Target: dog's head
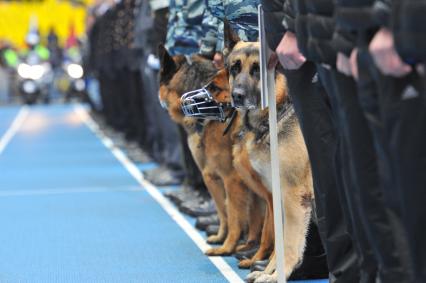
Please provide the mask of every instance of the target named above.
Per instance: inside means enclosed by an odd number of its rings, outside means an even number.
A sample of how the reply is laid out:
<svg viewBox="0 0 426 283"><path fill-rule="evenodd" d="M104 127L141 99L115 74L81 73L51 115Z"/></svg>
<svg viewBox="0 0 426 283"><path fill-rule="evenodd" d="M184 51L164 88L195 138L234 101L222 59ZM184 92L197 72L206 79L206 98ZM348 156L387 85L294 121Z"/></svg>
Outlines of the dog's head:
<svg viewBox="0 0 426 283"><path fill-rule="evenodd" d="M234 106L240 109L252 109L259 108L261 104L261 91L260 68L260 42L245 42L241 41L237 34L232 31L229 25L225 24L225 43L226 65L229 75L229 86L231 93ZM287 89L286 80L283 74L275 71L275 86L276 100L277 104L283 103L287 98Z"/></svg>
<svg viewBox="0 0 426 283"><path fill-rule="evenodd" d="M203 119L219 121L223 122L227 119L227 115L232 108L228 77L226 69L222 69L217 73L209 83L200 89L194 90L184 94L181 99L182 109L186 117L193 117Z"/></svg>
<svg viewBox="0 0 426 283"><path fill-rule="evenodd" d="M164 108L166 108L174 121L182 124L184 116L182 112L180 100L182 95L187 92L203 87L216 74L217 70L214 66L211 60L206 59L198 55L194 55L188 58L181 55L175 56L171 56L165 48L164 46L159 46L159 52L161 61L160 76L160 85L159 96L160 102Z"/></svg>
<svg viewBox="0 0 426 283"><path fill-rule="evenodd" d="M259 107L261 94L260 75L260 55L259 57L260 45L258 42L242 42L237 35L230 29L229 25L225 25L225 40L227 57L226 60L226 67L229 73L229 83L233 102L235 107L245 109L252 109Z"/></svg>

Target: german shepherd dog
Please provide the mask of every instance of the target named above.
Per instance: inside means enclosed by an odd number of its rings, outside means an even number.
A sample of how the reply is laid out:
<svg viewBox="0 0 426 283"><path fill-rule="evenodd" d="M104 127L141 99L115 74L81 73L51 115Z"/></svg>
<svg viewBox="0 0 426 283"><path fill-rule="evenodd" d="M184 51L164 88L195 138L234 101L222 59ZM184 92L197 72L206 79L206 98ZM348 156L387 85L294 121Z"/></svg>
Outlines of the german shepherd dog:
<svg viewBox="0 0 426 283"><path fill-rule="evenodd" d="M229 87L233 102L239 113L238 125L232 134L240 141L233 146L234 165L247 185L252 191L265 200L267 206L261 240L261 244L259 249L252 259L240 262L241 267L249 266L258 260L264 259L273 248L274 240L272 191L271 184L270 155L268 109L260 110L260 79L259 56L260 44L256 42L243 42L232 32L226 31L225 37L227 48L226 66L229 76ZM313 184L310 164L307 151L298 121L287 93L285 78L282 74L276 73L276 93L278 120L279 152L277 153L280 159L280 181L285 199L285 224L284 231L285 243L285 273L288 278L298 263L302 261L306 240L307 231L311 215L313 196ZM257 282L268 282L276 280L275 263L275 256L273 252L269 264L264 275L257 273L251 274L248 279L253 280L257 278Z"/></svg>
<svg viewBox="0 0 426 283"><path fill-rule="evenodd" d="M248 242L257 242L263 225L263 218L260 217L262 208L258 201L253 201L253 196L247 193L247 189L242 180L233 167L231 138L222 135L226 125L218 121L201 120L191 117L185 117L181 108L181 96L185 93L203 87L217 72L211 61L195 54L189 60L184 56L170 56L164 47L160 47L161 62L160 79L160 88L159 95L161 103L165 105L172 119L184 127L188 135L188 143L192 154L201 172L206 185L216 205L220 222L220 227L217 235L212 235L206 241L213 244L224 243L220 247L208 249L206 255L227 255L233 253L242 234L247 226L250 215L248 207L252 207L255 216L250 219L251 224L248 234ZM240 246L239 250L244 248L247 246ZM255 204L254 208L251 203Z"/></svg>

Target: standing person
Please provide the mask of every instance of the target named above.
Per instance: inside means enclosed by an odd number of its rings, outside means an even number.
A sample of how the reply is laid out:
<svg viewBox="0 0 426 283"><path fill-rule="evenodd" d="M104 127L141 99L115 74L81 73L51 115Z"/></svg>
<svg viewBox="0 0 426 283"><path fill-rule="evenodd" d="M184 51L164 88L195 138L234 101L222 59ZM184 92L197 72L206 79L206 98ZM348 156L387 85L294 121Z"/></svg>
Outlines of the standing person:
<svg viewBox="0 0 426 283"><path fill-rule="evenodd" d="M141 105L139 126L144 128L145 135L139 137L143 140L144 148L160 165L161 169L157 169L158 175L154 176L164 184L168 183L181 183L184 173L182 165L182 152L176 145L179 135L177 127L171 120L168 114L162 110L158 102L158 92L159 86L157 81L159 68L159 62L157 53L157 49L160 44L164 44L166 38L167 28L167 23L169 0L141 0L140 6L136 17L135 32L135 46L139 46L143 51L143 56L140 66L140 74L142 90L139 94L141 101Z"/></svg>
<svg viewBox="0 0 426 283"><path fill-rule="evenodd" d="M53 72L53 81L49 88L49 98L56 98L60 96L60 94L55 83L61 75L61 69L63 61L63 51L59 44L59 39L53 27L51 27L48 34L47 39L47 47L49 51L50 55L49 61Z"/></svg>
<svg viewBox="0 0 426 283"><path fill-rule="evenodd" d="M374 99L379 109L379 115L373 116L379 118L381 139L382 143L377 143L388 156L390 163L388 175L383 177L392 185L390 193L395 194L394 199L401 213L402 223L408 239L409 255L408 262L412 264L414 276L413 282L426 282L426 247L424 243L425 231L421 224L426 221L426 209L421 200L425 198L426 178L423 171L426 166L426 151L424 147L426 139L426 79L424 71L424 65L426 61L426 22L424 15L426 8L426 1L377 1L372 9L380 5L380 11L383 21L367 46L360 49L357 63L360 68L368 65L370 71L365 74L359 74L359 85L364 87L364 98ZM366 83L377 87L369 90L365 87ZM353 68L357 67L354 61Z"/></svg>
<svg viewBox="0 0 426 283"><path fill-rule="evenodd" d="M314 187L319 230L327 255L330 282L360 282L360 275L358 269L357 255L354 249L351 237L348 232L352 226L350 206L342 189L342 175L336 174L339 165L335 161L343 161L335 158L337 150L341 148L338 143L338 137L333 124L331 109L324 88L323 81L318 80L316 65L301 53L298 46L296 36L305 41L303 30L296 29L296 14L298 10L294 10L289 0L275 0L273 1L262 1L265 12L265 24L268 43L271 49L276 51L279 60L284 69L290 94L300 123L307 147L311 163L314 183ZM325 59L318 58L317 63Z"/></svg>
<svg viewBox="0 0 426 283"><path fill-rule="evenodd" d="M190 56L199 52L200 46L200 41L203 34L202 26L202 22L205 11L205 4L203 0L190 0L186 1L180 0L171 0L169 4L169 9L167 33L165 47L167 48L170 55L183 55ZM210 199L206 199L207 190L204 184L200 171L196 165L188 146L186 131L178 125L180 137L179 142L181 147L185 174L184 184L184 188L181 192L172 194L169 196L180 204L180 209L191 215L197 216L210 215L215 213L214 203ZM154 182L161 185L162 179L157 177L161 172L154 170L146 174L147 179Z"/></svg>

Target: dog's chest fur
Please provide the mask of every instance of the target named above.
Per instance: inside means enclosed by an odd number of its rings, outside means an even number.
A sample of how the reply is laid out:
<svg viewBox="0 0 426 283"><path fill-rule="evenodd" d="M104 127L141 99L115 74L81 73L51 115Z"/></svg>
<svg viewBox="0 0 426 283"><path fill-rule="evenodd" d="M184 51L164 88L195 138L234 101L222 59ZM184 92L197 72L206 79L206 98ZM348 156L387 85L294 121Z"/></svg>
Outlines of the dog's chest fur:
<svg viewBox="0 0 426 283"><path fill-rule="evenodd" d="M267 112L256 111L248 112L244 118L245 120L242 126L242 130L240 134L244 136L244 141L249 153L250 162L253 168L261 177L263 182L270 192L272 187L272 182L270 158L270 143L269 126ZM281 173L281 178L288 178L288 172L283 172L282 168L291 168L295 166L289 166L286 156L289 155L288 151L294 143L295 127L298 127L297 120L294 115L294 111L291 105L281 105L281 106L278 112L278 143L279 148L278 157L280 161Z"/></svg>
<svg viewBox="0 0 426 283"><path fill-rule="evenodd" d="M270 156L269 146L268 144L256 142L255 134L251 133L247 134L246 144L249 154L250 162L253 168L260 177L261 175L262 183L267 187L269 191L271 191L272 185L271 175Z"/></svg>
<svg viewBox="0 0 426 283"><path fill-rule="evenodd" d="M191 151L198 165L201 170L207 166L211 169L213 169L219 173L223 171L231 170L232 162L232 144L229 136L223 136L223 132L226 125L217 121L199 120L194 120L196 122L190 125L186 123L186 129L188 133L188 143Z"/></svg>

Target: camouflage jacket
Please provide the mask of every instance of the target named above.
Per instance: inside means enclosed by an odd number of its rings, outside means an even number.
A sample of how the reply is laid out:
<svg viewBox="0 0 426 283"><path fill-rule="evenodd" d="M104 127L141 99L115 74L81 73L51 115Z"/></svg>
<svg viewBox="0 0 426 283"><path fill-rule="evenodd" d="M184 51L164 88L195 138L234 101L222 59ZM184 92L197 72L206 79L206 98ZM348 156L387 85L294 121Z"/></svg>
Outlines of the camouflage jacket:
<svg viewBox="0 0 426 283"><path fill-rule="evenodd" d="M206 8L204 0L170 0L169 11L168 29L166 41L166 47L169 51L171 55L183 54L188 55L199 52L200 44L203 33L202 22Z"/></svg>
<svg viewBox="0 0 426 283"><path fill-rule="evenodd" d="M226 18L230 24L231 28L237 33L242 40L247 41L257 41L258 37L258 5L260 4L260 0L205 0L207 4L207 11L208 16L204 18L203 23L204 36L202 40L201 53L206 54L210 54L215 52L219 52L223 50L223 20Z"/></svg>

